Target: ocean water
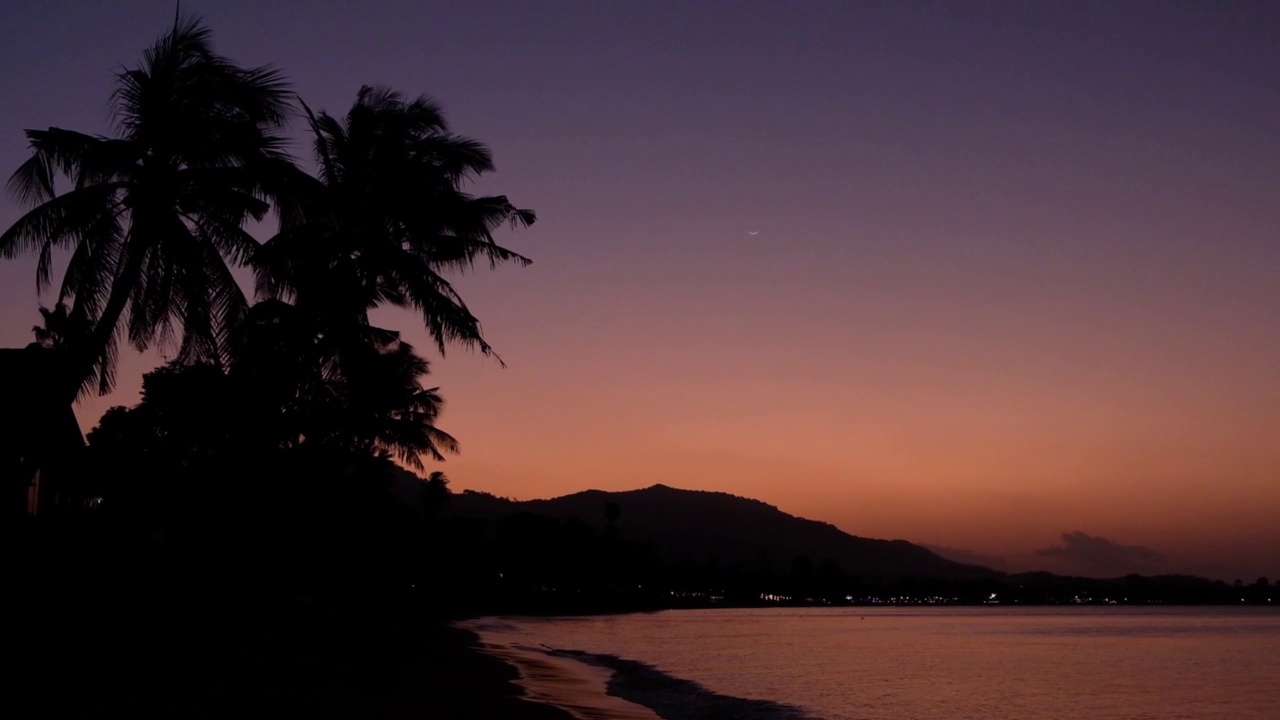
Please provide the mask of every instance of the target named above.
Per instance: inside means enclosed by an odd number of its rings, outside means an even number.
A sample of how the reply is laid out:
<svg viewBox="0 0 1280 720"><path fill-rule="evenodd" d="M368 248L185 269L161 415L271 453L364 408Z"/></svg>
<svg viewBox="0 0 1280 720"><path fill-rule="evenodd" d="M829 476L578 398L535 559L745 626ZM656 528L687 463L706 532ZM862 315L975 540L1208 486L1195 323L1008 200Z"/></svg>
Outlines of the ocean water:
<svg viewBox="0 0 1280 720"><path fill-rule="evenodd" d="M1265 607L1195 608L1111 607L1057 608L886 608L694 610L576 618L487 618L469 623L491 650L520 667L526 687L540 701L559 704L583 718L763 718L851 720L917 720L927 718L1015 718L1021 720L1158 720L1191 719L1275 720L1280 717L1280 609Z"/></svg>

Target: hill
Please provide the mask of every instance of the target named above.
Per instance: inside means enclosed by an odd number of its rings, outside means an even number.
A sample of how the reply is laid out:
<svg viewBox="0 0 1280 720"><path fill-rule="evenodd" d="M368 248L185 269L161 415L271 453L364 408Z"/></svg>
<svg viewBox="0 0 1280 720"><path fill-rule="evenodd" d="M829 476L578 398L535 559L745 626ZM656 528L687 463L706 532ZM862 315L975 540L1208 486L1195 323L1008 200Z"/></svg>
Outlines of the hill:
<svg viewBox="0 0 1280 720"><path fill-rule="evenodd" d="M493 521L519 513L530 513L562 520L574 519L601 530L607 526L606 506L617 505L616 533L619 538L652 546L663 561L676 564L711 565L743 571L789 575L797 566L813 568L834 567L845 574L878 577L984 578L1000 576L995 570L950 561L925 548L903 540L870 539L851 535L828 523L796 517L763 502L719 492L684 490L659 484L648 488L619 492L589 490L549 500L513 501L471 491L451 496L449 514Z"/></svg>

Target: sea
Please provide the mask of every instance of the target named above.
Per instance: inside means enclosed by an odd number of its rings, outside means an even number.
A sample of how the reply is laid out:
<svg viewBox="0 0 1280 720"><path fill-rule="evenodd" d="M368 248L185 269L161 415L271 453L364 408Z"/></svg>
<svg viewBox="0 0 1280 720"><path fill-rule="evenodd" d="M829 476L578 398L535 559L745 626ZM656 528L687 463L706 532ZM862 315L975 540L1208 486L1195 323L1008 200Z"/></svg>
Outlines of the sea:
<svg viewBox="0 0 1280 720"><path fill-rule="evenodd" d="M1188 719L1277 720L1280 716L1280 607L1217 607L1109 606L1030 607L964 606L672 610L652 613L575 617L489 617L462 623L480 636L483 648L517 666L528 698L562 707L583 720L675 720L715 718L806 720L1012 719L1025 720L1165 720Z"/></svg>

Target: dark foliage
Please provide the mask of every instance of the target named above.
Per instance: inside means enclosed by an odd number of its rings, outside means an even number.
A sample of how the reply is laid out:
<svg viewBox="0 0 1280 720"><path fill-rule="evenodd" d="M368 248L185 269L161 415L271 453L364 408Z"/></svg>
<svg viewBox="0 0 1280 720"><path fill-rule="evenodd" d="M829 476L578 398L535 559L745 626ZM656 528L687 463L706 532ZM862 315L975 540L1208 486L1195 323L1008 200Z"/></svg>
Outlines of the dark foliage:
<svg viewBox="0 0 1280 720"><path fill-rule="evenodd" d="M516 208L504 196L474 197L461 190L462 183L493 170L491 154L484 144L450 133L440 107L426 96L411 100L385 87L363 87L344 119L307 109L319 175L294 183L280 199L281 231L266 243L256 262L258 290L263 297L290 299L324 330L341 334L368 327L368 311L383 304L418 310L441 354L452 341L492 354L478 322L444 274L469 269L480 259L492 266L509 261L526 266L530 260L497 244L492 232L503 225L530 225L536 217L532 211ZM335 347L333 360L345 361Z"/></svg>
<svg viewBox="0 0 1280 720"><path fill-rule="evenodd" d="M116 136L102 137L56 128L26 131L33 155L9 178L9 190L20 201L34 207L0 236L0 256L38 255L37 286L50 284L55 251L69 251L70 261L57 294L76 324L89 328L71 347L74 353L68 378L68 398L94 388L104 393L112 389L120 336L141 350L177 337L179 359L214 363L225 358L225 330L242 316L248 304L229 269L248 261L258 246L244 228L246 221L263 219L270 207L267 196L276 176L293 172L278 132L288 114L287 87L282 76L270 67L240 68L212 50L209 30L194 20L184 20L155 42L138 65L119 71L113 99ZM70 186L59 191L59 179L66 179Z"/></svg>

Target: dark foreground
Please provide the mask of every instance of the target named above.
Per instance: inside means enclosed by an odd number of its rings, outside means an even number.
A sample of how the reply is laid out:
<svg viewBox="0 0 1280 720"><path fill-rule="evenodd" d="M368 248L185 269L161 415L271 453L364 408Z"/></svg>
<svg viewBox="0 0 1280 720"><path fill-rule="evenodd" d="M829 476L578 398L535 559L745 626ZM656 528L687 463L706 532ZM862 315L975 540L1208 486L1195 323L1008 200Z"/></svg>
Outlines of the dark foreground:
<svg viewBox="0 0 1280 720"><path fill-rule="evenodd" d="M256 623L235 627L205 618L167 618L159 625L137 617L129 625L93 628L91 617L80 614L61 628L24 628L19 641L6 637L4 653L9 675L3 715L10 718L132 717L137 718L213 718L254 716L312 718L515 718L562 720L570 716L554 708L521 700L513 668L477 650L475 636L434 619L404 632L385 622L346 625L323 620L303 626L294 619L267 626Z"/></svg>
<svg viewBox="0 0 1280 720"><path fill-rule="evenodd" d="M427 598L362 587L359 592L308 594L270 584L269 575L233 582L202 581L190 573L166 573L154 563L144 563L134 574L113 563L108 574L82 564L63 564L36 549L34 555L5 553L7 618L0 628L0 661L6 669L0 716L7 718L240 718L244 717L397 719L446 718L565 720L571 716L557 709L521 700L515 669L479 651L476 636L449 625L445 615L432 612Z"/></svg>
<svg viewBox="0 0 1280 720"><path fill-rule="evenodd" d="M9 690L3 704L5 718L133 717L138 718L211 718L257 716L312 718L518 718L560 720L570 717L557 709L520 700L514 669L476 650L472 635L436 622L410 635L423 645L410 649L376 631L346 632L339 638L328 632L308 640L275 636L248 637L232 631L215 638L196 630L175 628L168 638L155 637L146 628L130 638L122 627L104 644L104 632L86 633L79 641L64 639L41 647L5 642Z"/></svg>

